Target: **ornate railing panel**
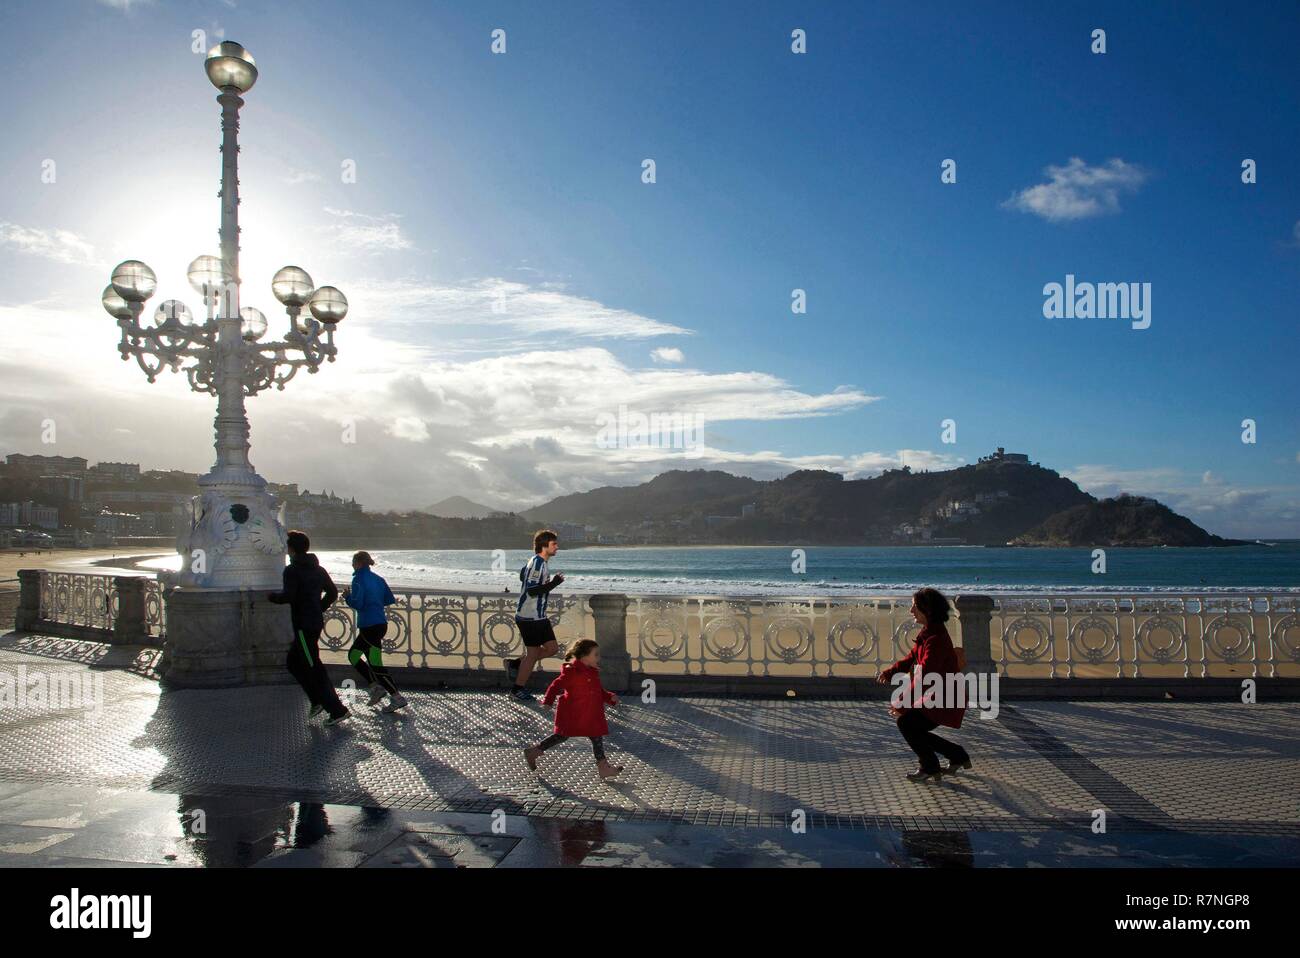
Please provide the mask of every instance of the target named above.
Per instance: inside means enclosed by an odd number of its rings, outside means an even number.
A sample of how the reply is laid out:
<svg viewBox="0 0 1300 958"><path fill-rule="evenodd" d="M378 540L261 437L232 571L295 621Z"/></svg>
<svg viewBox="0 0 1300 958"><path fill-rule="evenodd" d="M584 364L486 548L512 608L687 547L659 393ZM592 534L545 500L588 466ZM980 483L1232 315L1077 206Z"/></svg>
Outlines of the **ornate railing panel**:
<svg viewBox="0 0 1300 958"><path fill-rule="evenodd" d="M162 583L154 579L145 579L144 602L145 626L147 634L152 637L160 640L166 635L166 607Z"/></svg>
<svg viewBox="0 0 1300 958"><path fill-rule="evenodd" d="M39 617L43 622L82 628L113 630L119 627L122 606L118 583L119 577L139 584L143 594L143 613L142 634L151 642L160 642L165 634L166 607L162 585L157 580L143 576L120 577L111 574L77 573L42 570L39 581Z"/></svg>
<svg viewBox="0 0 1300 958"><path fill-rule="evenodd" d="M1004 675L1028 677L1143 677L1272 676L1300 674L1300 595L1068 596L996 597L990 626L994 657Z"/></svg>
<svg viewBox="0 0 1300 958"><path fill-rule="evenodd" d="M65 624L103 629L112 629L117 610L117 598L113 575L43 571L41 575L41 610L44 620Z"/></svg>
<svg viewBox="0 0 1300 958"><path fill-rule="evenodd" d="M514 619L516 600L513 595L450 594L416 589L393 589L398 604L387 608L388 630L382 641L386 665L477 670L502 668L504 659L519 657L524 650ZM355 612L340 599L327 611L321 640L322 658L325 662L347 663L346 653L356 636ZM591 635L590 608L583 595L552 597L549 616L561 648L574 639ZM548 668L555 670L557 660L551 659Z"/></svg>
<svg viewBox="0 0 1300 958"><path fill-rule="evenodd" d="M646 673L730 675L869 677L908 653L918 627L909 614L910 598L890 597L848 599L638 596L630 598L626 642L634 670ZM949 627L956 640L961 630L954 618Z"/></svg>

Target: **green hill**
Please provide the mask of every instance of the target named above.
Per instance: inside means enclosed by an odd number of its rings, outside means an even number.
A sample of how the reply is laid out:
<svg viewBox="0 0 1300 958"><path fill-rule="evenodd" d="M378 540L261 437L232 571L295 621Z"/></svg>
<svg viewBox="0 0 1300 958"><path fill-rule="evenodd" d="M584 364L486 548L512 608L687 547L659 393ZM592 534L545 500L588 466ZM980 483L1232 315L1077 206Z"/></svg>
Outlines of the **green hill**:
<svg viewBox="0 0 1300 958"><path fill-rule="evenodd" d="M1150 499L1117 507L1101 503L1055 471L1024 461L992 457L957 469L922 473L899 468L868 479L848 480L838 473L804 469L775 480L761 481L714 470L673 470L636 486L600 488L555 499L523 514L537 523L575 523L593 530L600 541L660 544L760 544L859 545L918 544L933 542L997 545L1013 544L1130 545L1218 545L1237 544L1210 534Z"/></svg>
<svg viewBox="0 0 1300 958"><path fill-rule="evenodd" d="M1118 497L1076 506L1052 517L1014 540L1016 545L1061 546L1217 546L1247 544L1239 540L1224 539L1208 532L1151 498L1123 495Z"/></svg>

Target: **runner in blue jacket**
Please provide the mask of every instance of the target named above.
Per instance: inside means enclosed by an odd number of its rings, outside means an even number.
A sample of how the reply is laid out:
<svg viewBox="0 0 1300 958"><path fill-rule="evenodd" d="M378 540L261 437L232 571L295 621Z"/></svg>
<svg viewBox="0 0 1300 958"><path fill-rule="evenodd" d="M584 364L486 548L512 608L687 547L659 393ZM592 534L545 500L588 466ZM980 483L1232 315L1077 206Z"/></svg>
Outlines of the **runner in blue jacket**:
<svg viewBox="0 0 1300 958"><path fill-rule="evenodd" d="M390 700L382 711L392 712L407 706L407 701L398 691L387 669L382 662L382 640L387 630L386 606L393 605L397 601L385 580L371 570L375 560L366 551L357 551L352 560L354 574L346 603L356 611L357 636L349 652L349 660L368 684L370 695L368 704L374 708L387 694Z"/></svg>

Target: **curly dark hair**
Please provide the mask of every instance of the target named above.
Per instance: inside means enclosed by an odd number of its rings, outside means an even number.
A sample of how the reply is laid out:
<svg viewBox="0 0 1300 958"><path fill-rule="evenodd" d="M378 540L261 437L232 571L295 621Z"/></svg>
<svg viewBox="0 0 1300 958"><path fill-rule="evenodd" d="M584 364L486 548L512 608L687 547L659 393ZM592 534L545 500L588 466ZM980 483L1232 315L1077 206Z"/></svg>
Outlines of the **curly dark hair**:
<svg viewBox="0 0 1300 958"><path fill-rule="evenodd" d="M565 653L564 660L567 661L584 658L592 649L598 648L598 643L590 639L575 639L568 647Z"/></svg>
<svg viewBox="0 0 1300 958"><path fill-rule="evenodd" d="M925 615L927 625L931 626L946 623L949 619L949 601L939 590L932 588L923 588L914 593L913 600L919 610Z"/></svg>
<svg viewBox="0 0 1300 958"><path fill-rule="evenodd" d="M552 531L547 529L538 531L534 537L533 544L535 553L540 553L549 542L558 540L558 535Z"/></svg>

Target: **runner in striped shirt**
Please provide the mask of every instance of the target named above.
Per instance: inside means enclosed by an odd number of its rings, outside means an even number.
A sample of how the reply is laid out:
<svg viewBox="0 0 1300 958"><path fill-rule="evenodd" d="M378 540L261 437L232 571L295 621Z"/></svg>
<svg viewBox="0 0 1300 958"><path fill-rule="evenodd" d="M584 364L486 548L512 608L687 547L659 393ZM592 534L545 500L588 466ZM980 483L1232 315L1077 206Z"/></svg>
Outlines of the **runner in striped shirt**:
<svg viewBox="0 0 1300 958"><path fill-rule="evenodd" d="M521 659L505 660L507 673L513 680L512 695L520 702L532 702L536 697L525 688L536 664L542 659L557 654L558 646L552 625L547 615L548 594L564 581L563 573L549 574L548 561L558 550L558 536L551 530L541 530L534 537L534 555L521 569L519 575L521 585L515 618L526 651Z"/></svg>

